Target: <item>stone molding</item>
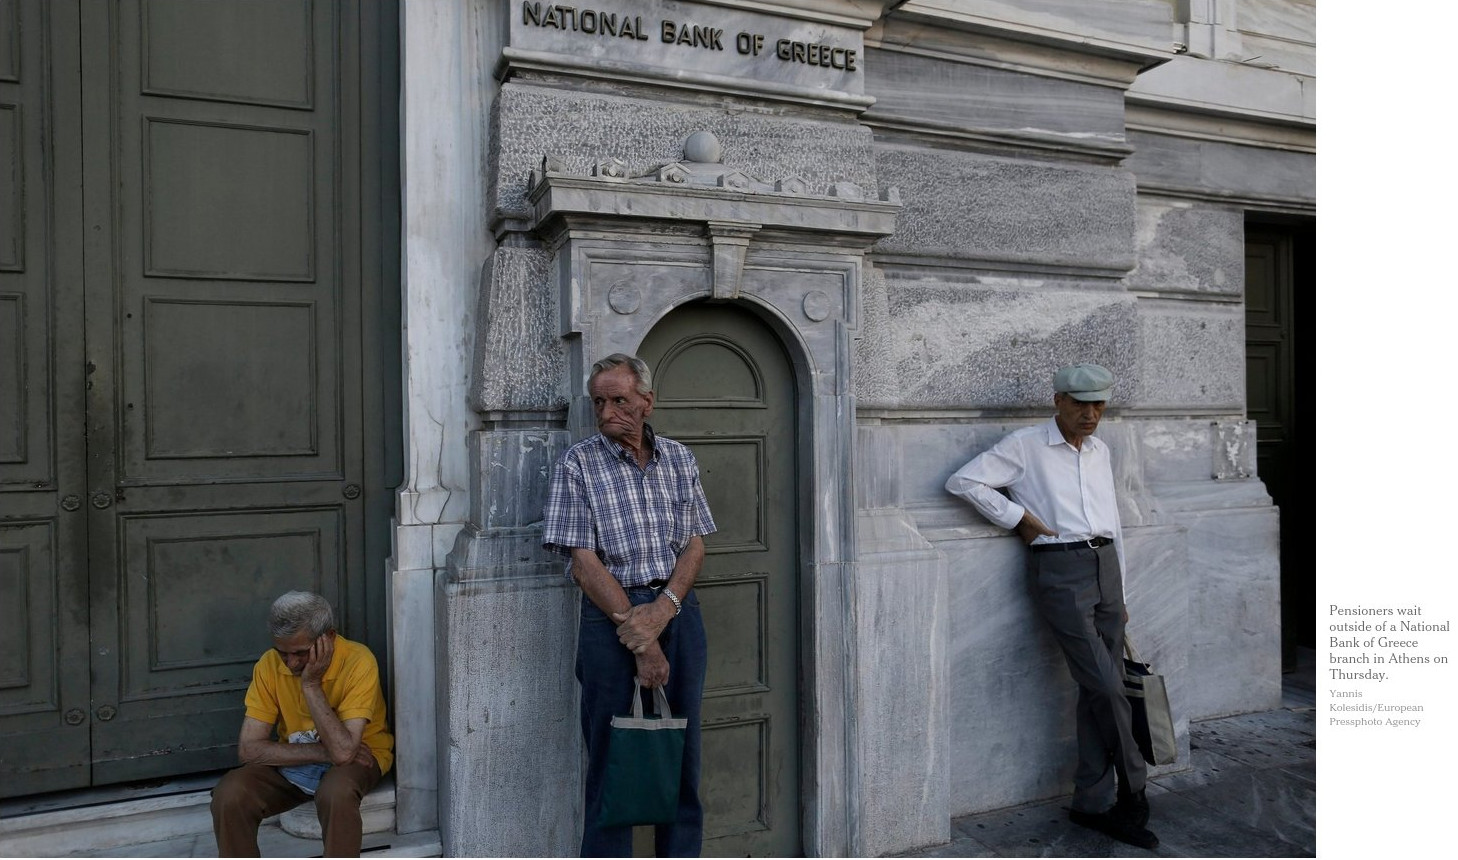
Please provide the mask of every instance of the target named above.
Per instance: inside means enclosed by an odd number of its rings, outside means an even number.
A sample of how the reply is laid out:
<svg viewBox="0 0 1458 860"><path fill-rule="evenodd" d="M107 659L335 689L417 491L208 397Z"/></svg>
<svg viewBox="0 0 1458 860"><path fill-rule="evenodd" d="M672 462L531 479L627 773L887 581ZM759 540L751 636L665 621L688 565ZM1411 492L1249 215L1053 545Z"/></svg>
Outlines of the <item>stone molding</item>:
<svg viewBox="0 0 1458 860"><path fill-rule="evenodd" d="M858 113L874 103L874 98L862 95L834 94L815 88L761 82L751 85L736 77L697 72L676 72L624 63L613 63L600 60L583 60L570 55L531 51L507 47L495 72L497 78L505 80L520 72L557 73L711 93L718 95L728 94L815 106L849 110Z"/></svg>
<svg viewBox="0 0 1458 860"><path fill-rule="evenodd" d="M735 227L763 232L763 238L802 239L809 234L836 247L863 248L891 232L900 203L899 190L893 187L885 190L878 201L855 183L838 182L818 194L810 192L805 181L794 174L763 182L715 161L697 162L688 159L664 165L641 176L627 176L622 161L609 157L595 163L590 176L567 173L560 160L547 155L529 178L528 200L532 207L535 229L551 240L561 241L560 224L586 220L698 222L726 235Z"/></svg>
<svg viewBox="0 0 1458 860"><path fill-rule="evenodd" d="M801 176L755 177L722 162L722 148L712 134L697 131L685 141L683 159L630 176L623 161L598 158L586 173L567 173L561 159L545 158L530 181L531 228L552 252L551 283L559 293L562 336L567 345L568 430L578 437L591 429L591 410L584 390L591 362L610 352L636 352L648 332L673 308L698 299L730 300L755 309L782 341L796 374L803 527L801 541L803 712L813 716L802 729L803 772L816 778L802 786L802 846L812 855L863 855L868 846L862 785L867 747L857 719L858 647L850 640L858 579L856 525L852 486L855 434L851 336L859 324L861 271L870 246L893 231L900 197L894 188L879 194L844 180L813 190ZM466 529L453 557L481 562L525 556L509 552L527 543L519 531L502 532L504 554L468 545L488 533ZM547 573L518 568L530 577ZM945 805L933 817L945 819Z"/></svg>
<svg viewBox="0 0 1458 860"><path fill-rule="evenodd" d="M1038 4L1002 2L966 3L961 0L908 0L889 13L892 20L903 19L938 28L993 36L1001 39L1112 59L1146 69L1169 60L1174 54L1172 8L1165 0L1134 0L1127 2L1097 4L1097 11L1090 12L1087 0L1052 0Z"/></svg>
<svg viewBox="0 0 1458 860"><path fill-rule="evenodd" d="M700 2L685 0L602 0L592 8L527 0L512 0L503 15L510 42L501 52L495 73L502 82L519 73L569 76L710 93L731 94L860 113L875 100L863 94L863 32L883 10L879 2L868 9L859 4L829 0L792 3L790 7L762 2Z"/></svg>

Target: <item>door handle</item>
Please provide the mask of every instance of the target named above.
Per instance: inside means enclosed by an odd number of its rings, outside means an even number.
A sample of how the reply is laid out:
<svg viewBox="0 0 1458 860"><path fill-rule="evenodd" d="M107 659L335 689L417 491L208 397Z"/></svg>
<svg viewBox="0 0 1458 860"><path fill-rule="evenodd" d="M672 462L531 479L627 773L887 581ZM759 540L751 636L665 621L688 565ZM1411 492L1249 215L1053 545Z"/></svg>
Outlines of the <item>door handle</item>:
<svg viewBox="0 0 1458 860"><path fill-rule="evenodd" d="M74 708L67 711L64 716L65 722L71 726L80 726L86 719L86 715L84 711L78 708Z"/></svg>
<svg viewBox="0 0 1458 860"><path fill-rule="evenodd" d="M110 507L113 501L113 497L109 493L103 492L98 492L92 496L91 500L94 507L98 509L104 509Z"/></svg>
<svg viewBox="0 0 1458 860"><path fill-rule="evenodd" d="M115 707L108 705L104 705L97 708L96 713L97 718L103 722L112 720L116 716L117 712Z"/></svg>

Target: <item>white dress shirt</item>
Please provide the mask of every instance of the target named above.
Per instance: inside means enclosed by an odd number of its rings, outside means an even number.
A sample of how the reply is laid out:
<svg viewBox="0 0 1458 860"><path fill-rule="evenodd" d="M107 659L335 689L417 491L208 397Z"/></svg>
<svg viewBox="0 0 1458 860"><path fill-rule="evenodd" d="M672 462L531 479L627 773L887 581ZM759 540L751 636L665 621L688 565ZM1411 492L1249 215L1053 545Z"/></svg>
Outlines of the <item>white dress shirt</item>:
<svg viewBox="0 0 1458 860"><path fill-rule="evenodd" d="M1105 443L1093 436L1084 437L1081 448L1075 448L1064 439L1055 419L1051 418L1044 423L1015 431L953 473L944 486L948 491L970 502L988 520L1012 531L1028 509L1057 536L1039 536L1033 544L1078 541L1102 536L1114 539L1122 570L1124 566L1121 527L1115 494L1110 451ZM1006 487L1011 498L997 491Z"/></svg>

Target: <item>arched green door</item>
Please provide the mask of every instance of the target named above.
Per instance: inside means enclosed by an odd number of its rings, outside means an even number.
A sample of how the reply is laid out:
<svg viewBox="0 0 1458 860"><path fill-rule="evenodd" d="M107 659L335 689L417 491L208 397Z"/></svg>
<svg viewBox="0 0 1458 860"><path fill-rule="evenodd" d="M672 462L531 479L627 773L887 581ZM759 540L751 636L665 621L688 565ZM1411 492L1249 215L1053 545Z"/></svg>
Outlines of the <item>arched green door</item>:
<svg viewBox="0 0 1458 860"><path fill-rule="evenodd" d="M651 423L658 433L688 444L695 453L718 532L707 539L707 558L697 585L709 642L709 664L703 710L703 772L701 790L705 811L705 856L800 856L798 707L797 698L798 584L795 387L791 366L777 337L753 313L728 305L692 304L672 312L646 337L639 354L653 370L657 399Z"/></svg>

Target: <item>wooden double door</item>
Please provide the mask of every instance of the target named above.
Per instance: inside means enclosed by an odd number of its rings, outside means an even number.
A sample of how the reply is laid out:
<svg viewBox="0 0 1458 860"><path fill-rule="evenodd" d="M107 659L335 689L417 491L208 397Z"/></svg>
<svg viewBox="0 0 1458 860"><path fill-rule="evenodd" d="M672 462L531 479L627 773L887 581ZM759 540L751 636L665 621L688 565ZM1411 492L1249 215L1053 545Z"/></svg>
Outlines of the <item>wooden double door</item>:
<svg viewBox="0 0 1458 860"><path fill-rule="evenodd" d="M371 172L384 125L373 103L381 85L370 59L381 19L353 4L298 0L0 0L0 730L0 797L211 770L231 765L251 665L270 643L265 621L270 600L290 588L317 590L333 601L350 635L380 644L382 607L367 594L368 524L382 494L384 431L367 378L379 380L381 179Z"/></svg>

